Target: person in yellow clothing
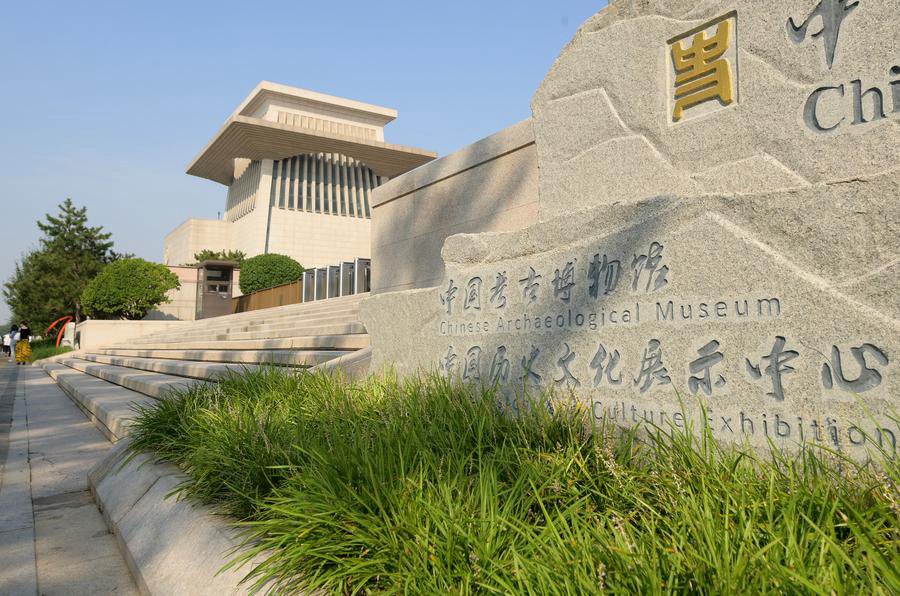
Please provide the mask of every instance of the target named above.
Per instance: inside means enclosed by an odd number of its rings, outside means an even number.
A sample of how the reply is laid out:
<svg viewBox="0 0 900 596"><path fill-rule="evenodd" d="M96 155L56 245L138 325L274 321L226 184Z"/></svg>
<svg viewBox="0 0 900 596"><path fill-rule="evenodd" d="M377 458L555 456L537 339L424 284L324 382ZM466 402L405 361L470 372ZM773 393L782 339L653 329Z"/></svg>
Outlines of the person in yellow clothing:
<svg viewBox="0 0 900 596"><path fill-rule="evenodd" d="M19 327L18 336L18 340L16 344L15 353L16 363L20 365L24 365L30 362L32 354L30 343L30 339L31 333L26 322L23 321Z"/></svg>

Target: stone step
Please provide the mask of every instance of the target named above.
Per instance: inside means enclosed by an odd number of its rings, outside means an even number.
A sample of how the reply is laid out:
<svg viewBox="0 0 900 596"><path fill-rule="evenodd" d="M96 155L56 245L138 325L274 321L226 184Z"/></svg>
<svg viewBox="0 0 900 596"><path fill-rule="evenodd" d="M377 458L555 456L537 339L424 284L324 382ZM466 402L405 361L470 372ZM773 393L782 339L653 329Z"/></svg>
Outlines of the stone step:
<svg viewBox="0 0 900 596"><path fill-rule="evenodd" d="M327 312L332 312L342 309L358 309L361 302L369 294L362 294L353 296L339 298L326 301L320 301L283 306L198 320L191 322L192 325L203 326L234 323L260 319L279 319L284 317L309 315Z"/></svg>
<svg viewBox="0 0 900 596"><path fill-rule="evenodd" d="M61 364L51 362L42 364L42 368L54 379L59 386L110 441L115 442L127 436L131 421L135 416L134 405L148 406L156 402L155 399L82 372Z"/></svg>
<svg viewBox="0 0 900 596"><path fill-rule="evenodd" d="M188 335L193 340L207 341L217 337L226 336L233 330L250 331L268 325L279 325L288 328L297 322L293 336L321 334L325 332L307 329L310 323L328 322L357 323L360 302L366 298L368 293L346 297L295 305L289 305L256 311L187 322L176 331L170 330L144 335L139 338L106 347L129 348L139 339L142 346L160 342L169 343L173 340L184 341Z"/></svg>
<svg viewBox="0 0 900 596"><path fill-rule="evenodd" d="M250 332L259 333L264 333L280 331L295 331L309 329L316 329L326 326L353 324L358 324L359 320L357 314L328 317L312 318L293 321L266 321L257 325L249 325L207 329L197 329L190 327L181 328L177 331L171 331L139 337L133 341L157 341L175 338L192 337L208 337Z"/></svg>
<svg viewBox="0 0 900 596"><path fill-rule="evenodd" d="M212 339L163 342L151 343L138 349L149 349L208 350L355 350L368 347L370 342L368 334L359 334L335 335L321 335L249 340L216 340ZM133 342L127 346L112 346L103 349L133 349L139 346Z"/></svg>
<svg viewBox="0 0 900 596"><path fill-rule="evenodd" d="M260 332L256 331L248 332L241 332L218 336L214 339L223 340L236 340L275 339L300 336L319 335L341 335L362 334L366 333L365 327L362 323L356 322L344 323L305 327L295 327L287 329Z"/></svg>
<svg viewBox="0 0 900 596"><path fill-rule="evenodd" d="M256 330L263 328L274 326L279 327L320 325L338 323L355 322L359 322L359 310L354 310L349 312L327 313L313 316L303 315L305 316L286 317L282 319L269 318L242 324L231 324L222 328L221 331L239 331Z"/></svg>
<svg viewBox="0 0 900 596"><path fill-rule="evenodd" d="M350 323L303 327L296 327L289 329L267 332L243 332L224 334L208 334L196 332L190 332L175 336L160 338L145 337L137 338L129 344L133 346L139 346L154 345L162 343L167 343L191 341L228 341L278 339L306 336L334 336L358 334L364 334L366 330L363 323Z"/></svg>
<svg viewBox="0 0 900 596"><path fill-rule="evenodd" d="M228 325L236 326L251 327L267 323L295 322L309 320L313 320L326 317L338 317L343 316L352 318L357 321L360 309L358 305L351 306L343 307L315 313L305 313L286 315L275 317L268 316L263 318L244 321L228 322Z"/></svg>
<svg viewBox="0 0 900 596"><path fill-rule="evenodd" d="M293 324L315 322L326 322L342 320L349 320L354 321L358 320L359 307L342 307L341 308L315 313L308 313L285 315L278 317L269 316L239 321L233 321L226 317L220 317L216 323L204 324L200 322L187 322L174 331L170 328L166 330L153 333L154 336L176 333L185 330L201 330L205 331L216 330L238 330L252 328L272 324Z"/></svg>
<svg viewBox="0 0 900 596"><path fill-rule="evenodd" d="M266 364L307 368L350 354L353 350L247 350L209 349L130 349L109 348L96 350L96 354L102 355L144 358L151 359L196 361L239 364Z"/></svg>
<svg viewBox="0 0 900 596"><path fill-rule="evenodd" d="M61 364L90 375L157 399L163 398L170 390L188 387L194 384L204 382L166 374L136 370L118 366L90 362L76 358L60 359Z"/></svg>
<svg viewBox="0 0 900 596"><path fill-rule="evenodd" d="M258 369L256 364L232 364L198 361L174 360L167 360L151 358L114 356L89 353L78 356L83 360L96 363L112 365L134 369L196 379L213 381L233 373L240 373Z"/></svg>

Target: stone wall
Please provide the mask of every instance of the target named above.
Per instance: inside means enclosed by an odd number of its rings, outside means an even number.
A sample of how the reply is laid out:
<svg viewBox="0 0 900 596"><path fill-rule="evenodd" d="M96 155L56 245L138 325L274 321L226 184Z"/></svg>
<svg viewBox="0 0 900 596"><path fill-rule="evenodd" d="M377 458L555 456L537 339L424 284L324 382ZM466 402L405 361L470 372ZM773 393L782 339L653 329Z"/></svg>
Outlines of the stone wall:
<svg viewBox="0 0 900 596"><path fill-rule="evenodd" d="M220 220L212 220L191 218L184 222L166 236L164 243L163 265L180 266L195 262L194 255L204 249L217 250L229 250L231 246L231 222Z"/></svg>
<svg viewBox="0 0 900 596"><path fill-rule="evenodd" d="M197 269L193 267L183 267L169 266L170 271L176 274L180 283L180 288L170 291L166 294L170 301L149 312L144 320L161 320L194 321L196 316L197 282Z"/></svg>
<svg viewBox="0 0 900 596"><path fill-rule="evenodd" d="M371 219L317 213L311 213L272 208L269 236L269 252L288 255L295 259L307 268L338 264L344 261L352 261L356 258L368 258L371 249L370 244Z"/></svg>
<svg viewBox="0 0 900 596"><path fill-rule="evenodd" d="M527 120L477 142L454 153L418 168L375 189L373 194L372 237L372 293L436 286L443 275L444 266L439 254L446 238L457 233L513 230L522 228L536 220L538 195L537 162L531 121Z"/></svg>
<svg viewBox="0 0 900 596"><path fill-rule="evenodd" d="M817 444L862 459L881 449L895 455L900 434L900 58L900 0L846 2L823 0L617 0L588 21L559 55L532 102L539 189L539 215L530 226L499 233L483 227L445 238L437 287L377 294L363 303L361 316L371 337L374 369L390 365L403 374L431 370L465 382L498 384L510 408L522 407L523 390L555 392L556 398L581 402L597 420L709 430L722 441L793 449ZM454 212L444 205L418 203L394 216L399 222L438 221ZM508 174L484 171L473 176L466 191L469 197L509 181Z"/></svg>

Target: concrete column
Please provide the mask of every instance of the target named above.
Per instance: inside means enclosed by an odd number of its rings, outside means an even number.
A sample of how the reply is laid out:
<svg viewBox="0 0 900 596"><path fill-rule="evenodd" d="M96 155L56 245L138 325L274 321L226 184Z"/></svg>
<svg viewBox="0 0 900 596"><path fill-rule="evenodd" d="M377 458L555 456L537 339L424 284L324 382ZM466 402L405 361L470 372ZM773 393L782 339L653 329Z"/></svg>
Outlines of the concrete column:
<svg viewBox="0 0 900 596"><path fill-rule="evenodd" d="M341 158L341 164L343 179L343 194L346 204L346 211L345 215L350 215L353 213L352 202L350 196L350 191L348 169L348 158L342 155Z"/></svg>
<svg viewBox="0 0 900 596"><path fill-rule="evenodd" d="M370 217L370 210L369 203L371 191L370 180L370 170L366 167L362 167L363 189L363 213L365 217Z"/></svg>
<svg viewBox="0 0 900 596"><path fill-rule="evenodd" d="M308 155L304 154L302 157L302 164L300 180L301 197L300 202L300 209L308 212L308 195L307 186L309 178L310 160Z"/></svg>
<svg viewBox="0 0 900 596"><path fill-rule="evenodd" d="M317 195L318 207L317 211L325 212L324 174L324 166L325 164L324 153L317 154L317 160L318 174L316 178L317 182Z"/></svg>
<svg viewBox="0 0 900 596"><path fill-rule="evenodd" d="M323 183L325 190L323 204L323 213L331 213L333 188L332 182L333 172L331 165L330 154L323 154L322 161L324 169Z"/></svg>
<svg viewBox="0 0 900 596"><path fill-rule="evenodd" d="M316 208L317 194L317 187L316 183L318 168L318 160L316 155L310 155L311 164L310 179L311 203L311 207L310 211L314 212L318 210Z"/></svg>
<svg viewBox="0 0 900 596"><path fill-rule="evenodd" d="M340 200L339 175L337 163L338 163L338 154L333 153L329 155L330 172L332 172L332 214L336 215L340 215Z"/></svg>
<svg viewBox="0 0 900 596"><path fill-rule="evenodd" d="M355 159L351 159L350 162L349 172L350 180L350 191L353 203L353 212L355 217L360 217L361 215L359 208L358 194L359 190L357 171L357 163Z"/></svg>
<svg viewBox="0 0 900 596"><path fill-rule="evenodd" d="M302 178L301 173L302 159L299 155L293 158L296 163L294 173L290 208L295 210L299 209L300 193L300 182Z"/></svg>

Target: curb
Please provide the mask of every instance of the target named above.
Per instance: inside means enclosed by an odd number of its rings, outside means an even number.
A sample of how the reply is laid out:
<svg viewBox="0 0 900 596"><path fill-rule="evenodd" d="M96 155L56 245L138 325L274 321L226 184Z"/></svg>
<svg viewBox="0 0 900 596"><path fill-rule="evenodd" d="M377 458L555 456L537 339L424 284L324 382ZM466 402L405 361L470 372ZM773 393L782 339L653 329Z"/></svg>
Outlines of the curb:
<svg viewBox="0 0 900 596"><path fill-rule="evenodd" d="M173 595L180 594L220 596L224 594L252 594L251 586L240 584L250 567L243 566L243 573L234 569L222 570L240 543L235 529L221 516L215 515L210 508L177 497L172 494L186 478L175 465L155 463L149 455L141 454L128 461L127 448L131 441L123 438L88 474L89 487L110 531L115 537L128 567L141 593L151 595Z"/></svg>

